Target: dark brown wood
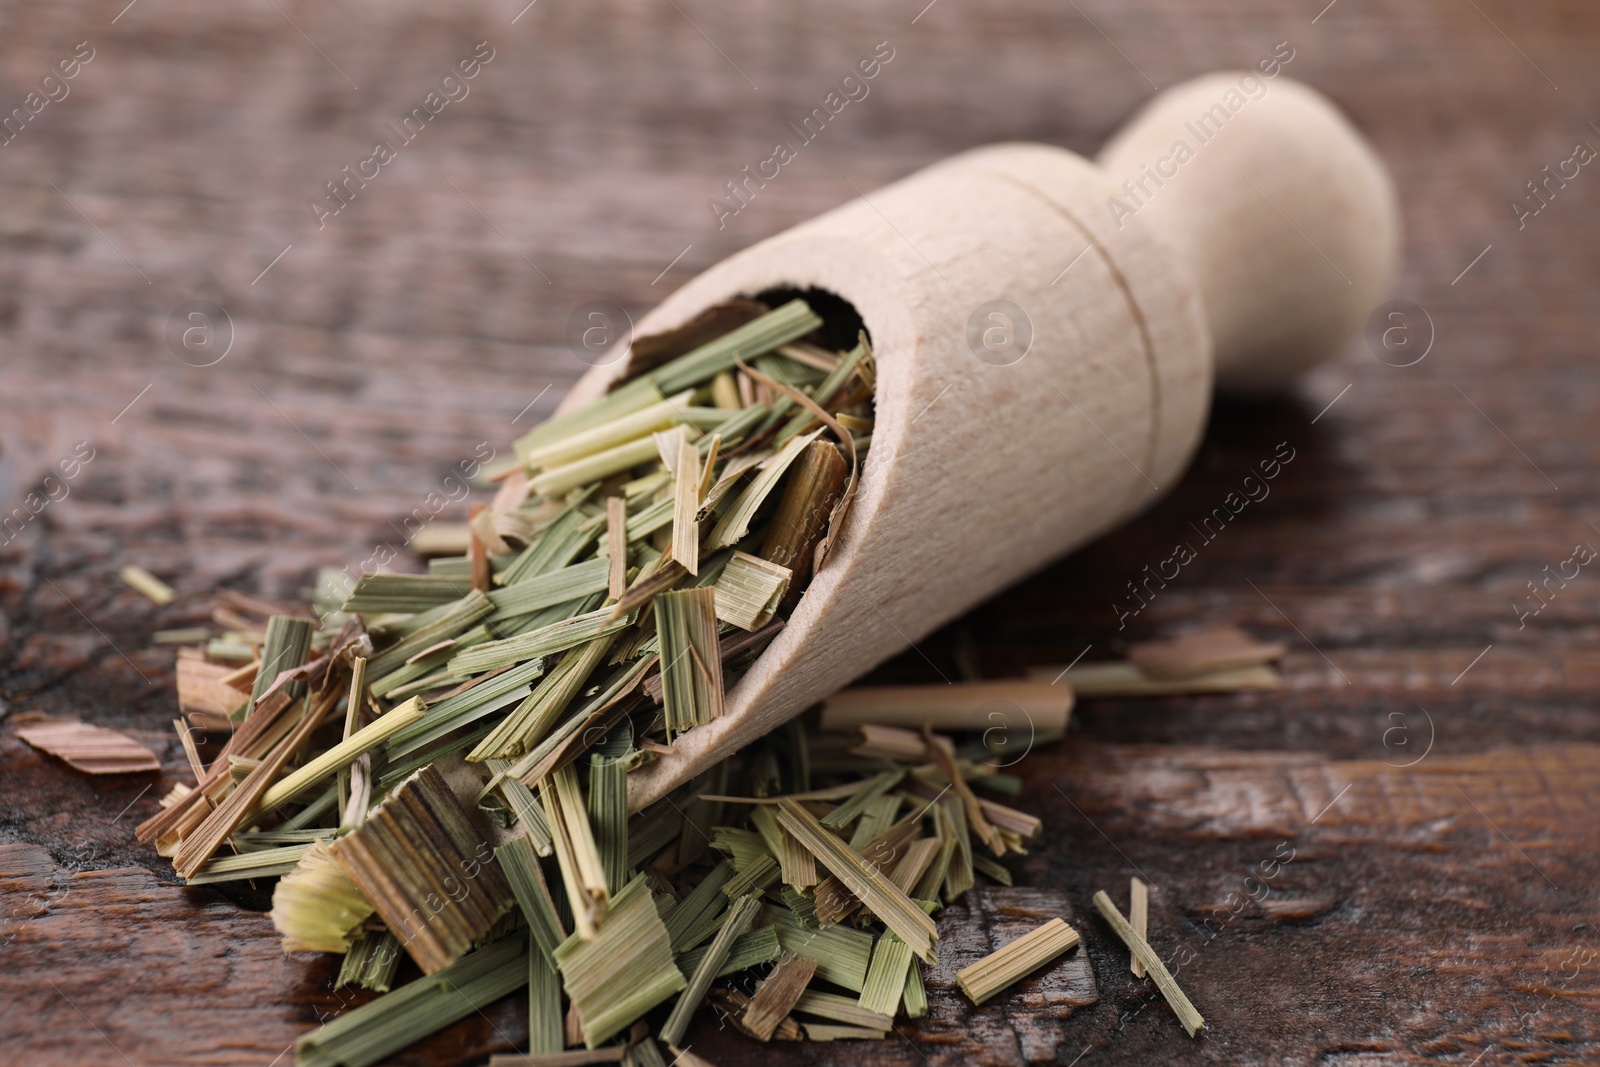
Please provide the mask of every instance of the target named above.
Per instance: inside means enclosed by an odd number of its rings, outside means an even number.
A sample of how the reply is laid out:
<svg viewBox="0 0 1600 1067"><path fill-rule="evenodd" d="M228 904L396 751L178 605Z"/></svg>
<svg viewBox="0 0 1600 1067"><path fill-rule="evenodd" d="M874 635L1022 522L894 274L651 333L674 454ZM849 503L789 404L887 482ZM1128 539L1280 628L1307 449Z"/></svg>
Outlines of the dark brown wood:
<svg viewBox="0 0 1600 1067"><path fill-rule="evenodd" d="M1219 405L1194 464L1170 497L1134 523L975 611L878 672L877 681L936 681L975 657L986 677L1101 657L1191 625L1230 623L1288 645L1283 692L1081 704L1068 742L1023 758L1024 806L1048 820L1011 893L991 888L941 918L946 960L929 980L931 1014L880 1045L760 1045L703 1021L689 1034L695 1051L718 1063L1436 1063L1584 1062L1600 1058L1594 888L1600 881L1599 579L1589 572L1530 591L1584 543L1600 546L1600 390L1593 373L1598 175L1547 180L1580 141L1600 146L1600 15L1583 0L1295 3L1160 0L862 5L832 2L392 5L169 5L116 1L19 6L3 18L4 115L83 40L94 57L0 149L0 714L42 713L115 727L158 750L162 774L83 777L0 730L0 843L0 1036L0 1047L29 1063L269 1064L338 1001L327 960L285 957L248 889L185 890L131 830L188 771L173 719L172 650L148 644L150 630L205 623L214 586L296 603L320 566L378 566L429 516L465 519L461 464L485 461L552 408L587 363L568 347L568 320L586 301L613 300L636 318L671 288L732 251L962 148L1005 139L1046 140L1090 153L1152 90L1219 67L1247 67L1289 41L1288 73L1327 91L1371 137L1399 182L1408 242L1399 295L1426 309L1435 342L1420 364L1390 367L1359 342L1281 403ZM1053 967L973 1013L943 976L947 968L1060 911L1085 941ZM1096 888L1124 903L1131 874L1151 882L1151 937L1212 1027L1191 1042L1088 904ZM883 40L895 50L876 78L735 214L725 192ZM472 1063L523 1038L526 1010L515 995L403 1055L404 1064ZM1194 529L1282 441L1295 451L1270 490L1205 545ZM480 40L494 50L469 87L404 145L392 130ZM1121 627L1128 592L1186 539L1198 556ZM180 593L157 608L115 578L124 563L144 565ZM381 137L397 152L371 179L351 179Z"/></svg>

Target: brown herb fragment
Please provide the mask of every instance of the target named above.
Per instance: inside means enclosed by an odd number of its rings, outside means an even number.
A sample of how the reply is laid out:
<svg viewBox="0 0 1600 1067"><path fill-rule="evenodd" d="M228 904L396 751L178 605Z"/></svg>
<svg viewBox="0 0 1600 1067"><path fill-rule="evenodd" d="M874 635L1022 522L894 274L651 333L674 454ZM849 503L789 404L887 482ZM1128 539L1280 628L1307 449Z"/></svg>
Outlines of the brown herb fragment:
<svg viewBox="0 0 1600 1067"><path fill-rule="evenodd" d="M757 989L743 1016L744 1023L757 1038L763 1041L770 1040L779 1025L793 1009L817 969L816 961L787 952L777 962L767 977Z"/></svg>
<svg viewBox="0 0 1600 1067"><path fill-rule="evenodd" d="M1280 659L1287 648L1282 642L1259 642L1237 626L1225 625L1192 630L1167 640L1133 644L1128 651L1128 659L1150 678L1160 680L1184 679L1217 672L1268 664Z"/></svg>
<svg viewBox="0 0 1600 1067"><path fill-rule="evenodd" d="M26 725L16 728L17 736L34 747L58 757L77 770L92 774L136 773L160 770L160 762L152 751L122 733L101 727L77 722L53 722Z"/></svg>
<svg viewBox="0 0 1600 1067"><path fill-rule="evenodd" d="M433 974L459 959L515 901L491 848L475 828L437 767L431 764L407 777L359 828L329 845L329 856L373 905L380 918L427 974Z"/></svg>

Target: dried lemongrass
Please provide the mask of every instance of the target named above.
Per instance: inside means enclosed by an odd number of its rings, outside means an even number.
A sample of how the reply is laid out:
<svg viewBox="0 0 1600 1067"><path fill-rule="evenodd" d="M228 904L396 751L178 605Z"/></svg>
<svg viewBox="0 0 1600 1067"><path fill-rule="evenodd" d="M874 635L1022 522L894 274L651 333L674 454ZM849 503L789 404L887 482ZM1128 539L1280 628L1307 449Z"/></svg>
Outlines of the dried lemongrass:
<svg viewBox="0 0 1600 1067"><path fill-rule="evenodd" d="M838 1023L885 1032L893 1026L893 1014L871 1012L861 1006L858 1000L831 993L808 989L801 994L792 1010L798 1013L812 1015Z"/></svg>
<svg viewBox="0 0 1600 1067"><path fill-rule="evenodd" d="M553 960L556 949L567 937L536 856L527 838L519 835L496 849L495 853L531 932L536 950Z"/></svg>
<svg viewBox="0 0 1600 1067"><path fill-rule="evenodd" d="M957 840L950 836L938 836L939 849L909 894L914 899L935 899L939 897L941 887L945 882L958 846ZM935 824L943 827L943 814L935 809Z"/></svg>
<svg viewBox="0 0 1600 1067"><path fill-rule="evenodd" d="M487 593L491 585L491 566L488 556L492 546L497 555L505 556L509 551L509 547L499 535L495 527L495 515L482 503L471 503L469 507L469 535L468 570L471 588Z"/></svg>
<svg viewBox="0 0 1600 1067"><path fill-rule="evenodd" d="M370 791L372 775L372 761L369 755L363 759L359 753L355 760L338 770L336 776L336 793L341 826L354 827L364 820L366 810L370 803ZM366 669L368 660L365 656L355 655L350 659L351 677L346 702L346 717L342 739L347 741L360 729L367 681ZM352 784L359 803L351 805Z"/></svg>
<svg viewBox="0 0 1600 1067"><path fill-rule="evenodd" d="M852 754L869 759L881 759L907 763L920 762L929 757L928 739L923 733L901 727L864 724L857 728L862 741L850 750ZM933 734L933 743L939 746L946 753L953 756L955 747L949 737Z"/></svg>
<svg viewBox="0 0 1600 1067"><path fill-rule="evenodd" d="M435 521L418 528L411 537L410 546L421 557L461 555L467 551L470 534L466 523L439 522Z"/></svg>
<svg viewBox="0 0 1600 1067"><path fill-rule="evenodd" d="M478 623L494 610L494 605L482 591L471 590L458 601L416 615L410 621L410 628L393 644L376 653L369 661L368 670L373 679L380 678L403 665L418 652L435 646L441 641L454 637Z"/></svg>
<svg viewBox="0 0 1600 1067"><path fill-rule="evenodd" d="M606 556L556 568L489 592L487 596L496 609L486 622L504 626L536 611L568 603L592 594L609 591L612 563Z"/></svg>
<svg viewBox="0 0 1600 1067"><path fill-rule="evenodd" d="M868 867L879 873L892 869L898 862L903 851L919 832L925 812L917 812L873 837L852 845L850 849L868 859ZM816 891L814 905L818 921L826 925L844 920L861 904L860 900L835 873L823 882ZM891 879L888 884L892 888L896 888Z"/></svg>
<svg viewBox="0 0 1600 1067"><path fill-rule="evenodd" d="M553 855L553 843L544 811L530 789L518 778L509 774L511 763L503 760L489 760L484 764L494 776L485 790L485 795L491 790L498 792L519 828L526 834L534 851L541 856ZM480 805L484 802L480 796Z"/></svg>
<svg viewBox="0 0 1600 1067"><path fill-rule="evenodd" d="M607 580L608 598L613 601L620 600L626 591L627 581L627 549L628 543L626 535L627 503L622 496L607 497Z"/></svg>
<svg viewBox="0 0 1600 1067"><path fill-rule="evenodd" d="M908 972L912 964L911 947L892 934L884 934L877 942L867 974L865 986L860 996L859 1005L866 1011L892 1016L898 1009L904 989Z"/></svg>
<svg viewBox="0 0 1600 1067"><path fill-rule="evenodd" d="M793 342L779 347L778 352L789 359L811 366L826 373L836 370L841 362L840 356L818 346L804 342Z"/></svg>
<svg viewBox="0 0 1600 1067"><path fill-rule="evenodd" d="M537 425L513 443L518 466L522 466L522 458L536 449L553 441L568 438L610 420L663 401L665 397L649 378L638 378L589 403L556 415ZM507 474L516 468L507 467Z"/></svg>
<svg viewBox="0 0 1600 1067"><path fill-rule="evenodd" d="M884 725L919 729L925 725L940 730L983 732L998 729L1016 733L1058 734L1065 730L1073 702L1073 690L1064 686L1024 681L988 681L925 686L857 687L840 691L826 700L821 723L824 730L851 731L863 725Z"/></svg>
<svg viewBox="0 0 1600 1067"><path fill-rule="evenodd" d="M339 838L328 847L329 856L354 883L425 973L434 974L459 959L512 905L514 896L487 842L477 833L439 770L431 764L407 778L366 819L361 828Z"/></svg>
<svg viewBox="0 0 1600 1067"><path fill-rule="evenodd" d="M664 705L668 737L720 717L723 705L723 682L715 614L715 592L708 587L659 594L655 603L660 635Z"/></svg>
<svg viewBox="0 0 1600 1067"><path fill-rule="evenodd" d="M758 630L773 619L789 587L793 572L789 568L737 550L726 565L714 587L716 618L750 632Z"/></svg>
<svg viewBox="0 0 1600 1067"><path fill-rule="evenodd" d="M1069 687L1077 696L1086 698L1107 697L1129 697L1223 693L1282 688L1282 678L1274 667L1263 665L1226 669L1182 678L1153 679L1132 662L1081 663L1064 671L1053 668L1036 668L1029 671L1030 676L1042 680L1060 679L1059 688Z"/></svg>
<svg viewBox="0 0 1600 1067"><path fill-rule="evenodd" d="M488 671L570 649L597 638L614 634L628 627L634 620L630 613L614 618L614 608L598 608L510 638L488 642L458 654L449 661L449 671L459 676Z"/></svg>
<svg viewBox="0 0 1600 1067"><path fill-rule="evenodd" d="M149 749L123 734L110 729L77 722L49 722L18 726L15 732L19 738L36 748L58 757L77 770L92 774L108 774L159 771L161 765L155 754Z"/></svg>
<svg viewBox="0 0 1600 1067"><path fill-rule="evenodd" d="M1259 642L1236 626L1213 626L1185 632L1165 641L1137 643L1129 646L1128 659L1149 678L1160 680L1191 678L1201 675L1267 664L1281 659L1287 647L1281 642Z"/></svg>
<svg viewBox="0 0 1600 1067"><path fill-rule="evenodd" d="M269 869L301 850L323 849L377 917L338 927L325 944L347 948L341 974L353 979L382 944L406 948L431 973L476 984L467 995L529 983L530 1062L602 1059L654 1067L662 1061L641 1015L681 990L661 1035L676 1056L690 1017L709 994L734 1026L765 1040L805 1036L794 1016L810 999L816 1034L825 1040L884 1034L898 1011L922 1015L928 1000L916 954L932 960L937 930L926 915L971 880L970 831L998 838L1001 851L1020 850L1038 822L961 788L1015 784L944 740L869 730L864 760L832 745L814 762L800 725L702 778L694 795L628 820L627 772L681 734L720 715L723 690L782 627L848 507L871 419L872 355L864 337L852 352L829 353L799 341L822 321L800 300L768 312L754 304L634 346L631 382L526 434L511 461L484 473L501 487L490 505L468 505L470 521L425 575L319 576L317 615L343 630L318 634L287 674L281 668L294 608L228 599L217 608L225 632L210 648L181 651L195 695L210 690L222 712L248 711L209 768L187 748L198 783L140 828L202 877ZM367 1062L446 1019L426 979L302 1043L306 1062ZM457 788L508 834L494 855L455 797ZM757 996L710 990L712 983L776 962ZM220 843L240 849L240 857L209 858ZM608 1049L575 1053L564 1045L609 1043ZM812 980L853 995L815 994ZM286 878L290 900L308 877Z"/></svg>
<svg viewBox="0 0 1600 1067"><path fill-rule="evenodd" d="M708 951L697 967L689 982L660 1031L661 1038L673 1047L681 1044L690 1018L701 1002L735 942L746 930L761 909L760 897L751 895L741 897L734 901Z"/></svg>
<svg viewBox="0 0 1600 1067"><path fill-rule="evenodd" d="M419 613L457 600L474 587L472 581L440 576L384 573L363 574L339 610L348 613Z"/></svg>
<svg viewBox="0 0 1600 1067"><path fill-rule="evenodd" d="M286 763L321 723L337 699L337 693L333 693L320 704L306 709L298 723L262 757L260 761L193 831L184 835L182 843L173 858L174 870L185 879L192 876L234 830L259 809L259 800ZM228 763L225 757L216 761L220 766ZM224 751L224 757L235 755Z"/></svg>
<svg viewBox="0 0 1600 1067"><path fill-rule="evenodd" d="M1147 940L1148 912L1148 885L1141 879L1135 876L1130 879L1130 906L1129 917L1130 925L1139 938ZM1136 977L1144 977L1146 973L1144 965L1137 954L1130 954L1130 971Z"/></svg>
<svg viewBox="0 0 1600 1067"><path fill-rule="evenodd" d="M579 938L592 940L608 910L610 897L605 874L575 775L571 768L563 768L550 775L542 785L541 794L554 844L554 848Z"/></svg>
<svg viewBox="0 0 1600 1067"><path fill-rule="evenodd" d="M767 926L745 932L734 941L715 977L726 977L760 964L776 960L784 954L777 928ZM704 945L678 955L677 964L687 978L693 975L710 949L711 945Z"/></svg>
<svg viewBox="0 0 1600 1067"><path fill-rule="evenodd" d="M924 724L923 731L927 749L941 768L951 788L962 804L968 829L984 842L997 857L1005 854L1006 847L997 829L988 822L981 804L964 777L959 771L951 754L941 746L936 744L930 728Z"/></svg>
<svg viewBox="0 0 1600 1067"><path fill-rule="evenodd" d="M813 566L818 568L822 566L853 502L860 468L858 448L854 436L843 428L837 421L805 394L785 384L766 377L741 363L741 371L756 379L758 383L776 390L794 401L824 424L825 428L832 431L847 452L850 471L844 489L829 512L826 530L813 551Z"/></svg>
<svg viewBox="0 0 1600 1067"><path fill-rule="evenodd" d="M305 663L310 650L313 626L309 619L283 615L273 615L268 621L265 638L261 652L261 665L257 673L251 696L252 701L258 701L268 692L280 673L299 667ZM288 693L291 699L299 697L304 691L304 683L295 682L289 686Z"/></svg>
<svg viewBox="0 0 1600 1067"><path fill-rule="evenodd" d="M818 1042L829 1042L839 1040L882 1040L888 1035L886 1030L835 1024L805 1023L804 1028L807 1039Z"/></svg>
<svg viewBox="0 0 1600 1067"><path fill-rule="evenodd" d="M564 979L565 988L582 1022L583 1039L590 1049L603 1042L666 999L686 987L686 981L674 963L667 932L651 896L647 880L640 875L618 894L602 926L590 941L575 934L555 949L554 957Z"/></svg>
<svg viewBox="0 0 1600 1067"><path fill-rule="evenodd" d="M723 887L723 893L733 899L751 893L761 893L777 882L781 872L778 863L769 855L762 855L740 872Z"/></svg>
<svg viewBox="0 0 1600 1067"><path fill-rule="evenodd" d="M859 993L864 987L874 943L872 934L846 927L818 928L806 924L789 908L768 907L765 917L776 929L783 950L815 960L818 964L817 978Z"/></svg>
<svg viewBox="0 0 1600 1067"><path fill-rule="evenodd" d="M1147 971L1171 1006L1189 1035L1193 1038L1205 1025L1204 1018L1194 1007L1148 942L1133 928L1104 891L1097 891L1093 897L1093 902L1109 924L1130 950L1144 965Z"/></svg>
<svg viewBox="0 0 1600 1067"><path fill-rule="evenodd" d="M937 929L922 909L859 854L835 837L808 811L796 802L786 799L778 806L778 817L781 825L792 834L866 906L907 944L915 955L931 964L937 962L934 946L937 939Z"/></svg>
<svg viewBox="0 0 1600 1067"><path fill-rule="evenodd" d="M689 439L687 432L679 432L676 441L677 454L675 459L671 546L671 557L682 565L689 574L698 576L700 535L699 523L696 517L700 507L703 479L715 457L711 456L703 467L699 452ZM714 453L718 440L714 437L712 448Z"/></svg>
<svg viewBox="0 0 1600 1067"><path fill-rule="evenodd" d="M581 648L569 652L554 669L548 672L528 696L465 757L470 761L480 761L491 758L511 759L523 755L546 737L560 714L586 685L591 675L603 662L611 647L615 635L606 635L589 642Z"/></svg>
<svg viewBox="0 0 1600 1067"><path fill-rule="evenodd" d="M674 952L682 952L693 946L692 933L713 922L727 902L721 890L734 875L732 865L724 861L718 864L663 917Z"/></svg>
<svg viewBox="0 0 1600 1067"><path fill-rule="evenodd" d="M792 954L787 954L780 958L766 978L758 987L743 1015L743 1023L759 1040L768 1041L799 1000L817 969L816 961Z"/></svg>
<svg viewBox="0 0 1600 1067"><path fill-rule="evenodd" d="M422 1038L493 1003L527 981L527 938L516 934L465 956L445 969L419 979L345 1014L301 1037L296 1044L295 1062L298 1067L368 1067Z"/></svg>
<svg viewBox="0 0 1600 1067"><path fill-rule="evenodd" d="M890 874L890 881L910 896L916 896L913 892L940 852L943 844L938 838L922 838L909 843Z"/></svg>
<svg viewBox="0 0 1600 1067"><path fill-rule="evenodd" d="M842 829L848 826L865 811L870 804L904 779L905 773L903 768L882 772L873 778L860 783L842 804L822 818L821 825L830 829Z"/></svg>
<svg viewBox="0 0 1600 1067"><path fill-rule="evenodd" d="M457 731L463 726L474 722L519 701L530 692L530 685L544 674L544 659L536 659L481 676L459 690L446 694L428 709L423 719L400 730L386 745L386 754L390 761L409 755Z"/></svg>
<svg viewBox="0 0 1600 1067"><path fill-rule="evenodd" d="M261 798L260 808L265 810L274 808L295 798L313 786L354 762L356 758L382 744L400 730L420 720L424 714L420 702L413 698L369 725L357 731L268 788Z"/></svg>
<svg viewBox="0 0 1600 1067"><path fill-rule="evenodd" d="M781 877L785 884L801 889L808 888L817 884L818 880L815 857L779 824L776 814L767 807L757 807L751 814L751 820L764 840L766 847L779 860Z"/></svg>
<svg viewBox="0 0 1600 1067"><path fill-rule="evenodd" d="M200 755L192 732L182 719L173 719L172 724L178 737L197 783L205 777L205 767Z"/></svg>
<svg viewBox="0 0 1600 1067"><path fill-rule="evenodd" d="M830 357L832 364L822 382L818 383L812 393L811 399L819 406L829 405L838 395L841 389L855 373L862 360L870 358L870 347L863 334L856 347L841 358ZM812 411L803 411L794 415L774 440L781 445L797 433L807 430L819 420Z"/></svg>
<svg viewBox="0 0 1600 1067"><path fill-rule="evenodd" d="M728 371L720 371L713 377L711 386L713 403L718 407L727 410L738 410L743 406L732 376Z"/></svg>
<svg viewBox="0 0 1600 1067"><path fill-rule="evenodd" d="M741 361L799 339L819 327L823 322L803 300L795 299L751 322L709 342L650 373L646 379L663 391L670 391L705 381L719 372L730 370Z"/></svg>
<svg viewBox="0 0 1600 1067"><path fill-rule="evenodd" d="M964 895L974 884L972 860L973 853L964 808L959 798L947 797L936 804L935 810L942 821L941 836L945 836L954 841L955 847L946 871L941 891L945 903L951 903Z"/></svg>
<svg viewBox="0 0 1600 1067"><path fill-rule="evenodd" d="M929 1008L925 983L920 970L914 962L909 968L902 997L902 1007L908 1017L914 1019L926 1016Z"/></svg>
<svg viewBox="0 0 1600 1067"><path fill-rule="evenodd" d="M1080 943L1080 935L1060 918L1054 918L957 973L957 984L975 1005L981 1005L998 993Z"/></svg>
<svg viewBox="0 0 1600 1067"><path fill-rule="evenodd" d="M904 798L899 793L889 793L877 798L869 805L856 825L850 840L850 847L861 852L875 839L886 832L894 825Z"/></svg>
<svg viewBox="0 0 1600 1067"><path fill-rule="evenodd" d="M550 772L571 762L583 751L585 746L612 729L637 704L636 695L644 675L655 663L656 657L651 653L611 678L610 684L508 770L508 774L519 776L525 784L537 784Z"/></svg>
<svg viewBox="0 0 1600 1067"><path fill-rule="evenodd" d="M215 857L205 862L184 881L189 885L202 885L286 875L293 871L310 847L307 843L245 852L240 854Z"/></svg>
<svg viewBox="0 0 1600 1067"><path fill-rule="evenodd" d="M160 607L172 602L175 594L171 587L144 568L130 563L121 569L120 576L124 583Z"/></svg>
<svg viewBox="0 0 1600 1067"><path fill-rule="evenodd" d="M490 1055L487 1067L588 1067L592 1065L625 1062L628 1050L625 1045L603 1047L592 1050L576 1049L564 1051L548 1051L525 1054L503 1053Z"/></svg>
<svg viewBox="0 0 1600 1067"><path fill-rule="evenodd" d="M741 989L728 987L710 991L709 999L720 1025L731 1026L735 1031L757 1040L765 1041L774 1038L785 1041L802 1040L804 1035L799 1023L788 1017L780 1018L771 1035L763 1037L746 1024L745 1017L753 998Z"/></svg>
<svg viewBox="0 0 1600 1067"><path fill-rule="evenodd" d="M766 842L759 832L719 825L712 832L712 846L727 855L736 871L742 872L758 861L772 858Z"/></svg>
<svg viewBox="0 0 1600 1067"><path fill-rule="evenodd" d="M625 885L628 868L628 817L626 776L634 760L627 757L613 757L596 753L590 761L588 804L589 815L608 889L613 895Z"/></svg>
<svg viewBox="0 0 1600 1067"><path fill-rule="evenodd" d="M264 755L294 724L289 715L291 703L286 695L280 692L261 702L239 728L229 736L219 759L213 761L196 787L137 826L136 836L141 842L187 835L209 815L213 803L224 795L229 785L227 758L234 755Z"/></svg>
<svg viewBox="0 0 1600 1067"><path fill-rule="evenodd" d="M274 889L271 919L282 939L285 952L346 952L357 937L361 925L375 910L358 888L330 858L327 844L319 841L309 847L292 872L282 878Z"/></svg>
<svg viewBox="0 0 1600 1067"><path fill-rule="evenodd" d="M562 989L560 974L552 959L542 952L535 951L529 954L529 1039L530 1053L559 1054L566 1045L561 1007Z"/></svg>
<svg viewBox="0 0 1600 1067"><path fill-rule="evenodd" d="M354 941L346 951L335 984L336 989L353 985L380 993L389 992L401 955L397 940L386 931L368 931Z"/></svg>
<svg viewBox="0 0 1600 1067"><path fill-rule="evenodd" d="M530 485L534 492L547 497L559 494L619 474L644 463L657 455L657 447L651 436L645 436L579 459L563 466L551 468L531 478ZM693 436L698 436L698 431L690 430Z"/></svg>
<svg viewBox="0 0 1600 1067"><path fill-rule="evenodd" d="M1038 817L1019 811L985 797L980 799L980 805L986 818L1003 832L1013 833L1023 840L1037 836L1042 829L1043 823Z"/></svg>
<svg viewBox="0 0 1600 1067"><path fill-rule="evenodd" d="M733 546L745 537L758 510L779 485L784 475L821 431L819 430L792 440L761 464L756 477L750 482L708 535L706 548L714 550Z"/></svg>
<svg viewBox="0 0 1600 1067"><path fill-rule="evenodd" d="M692 390L686 390L640 409L621 415L583 431L558 439L547 445L526 451L521 457L524 467L530 470L551 469L672 427L678 421L681 408L690 403L694 395Z"/></svg>
<svg viewBox="0 0 1600 1067"><path fill-rule="evenodd" d="M1011 872L996 860L978 853L973 853L972 862L974 871L983 874L1000 885L1012 886L1014 882Z"/></svg>

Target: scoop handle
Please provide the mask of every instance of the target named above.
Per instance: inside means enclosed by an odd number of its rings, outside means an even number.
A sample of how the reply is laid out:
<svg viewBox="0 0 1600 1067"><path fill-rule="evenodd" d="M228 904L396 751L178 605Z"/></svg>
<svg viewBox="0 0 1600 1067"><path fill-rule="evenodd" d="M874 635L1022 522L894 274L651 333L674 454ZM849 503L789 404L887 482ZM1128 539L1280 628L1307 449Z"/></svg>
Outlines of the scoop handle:
<svg viewBox="0 0 1600 1067"><path fill-rule="evenodd" d="M1207 75L1168 89L1150 100L1100 152L1097 161L1120 189L1106 209L1118 225L1148 226L1172 246L1198 286L1213 339L1219 391L1256 394L1284 388L1310 367L1336 353L1363 326L1374 307L1388 294L1397 270L1400 244L1399 208L1393 184L1380 161L1347 119L1320 93L1287 77L1239 70Z"/></svg>

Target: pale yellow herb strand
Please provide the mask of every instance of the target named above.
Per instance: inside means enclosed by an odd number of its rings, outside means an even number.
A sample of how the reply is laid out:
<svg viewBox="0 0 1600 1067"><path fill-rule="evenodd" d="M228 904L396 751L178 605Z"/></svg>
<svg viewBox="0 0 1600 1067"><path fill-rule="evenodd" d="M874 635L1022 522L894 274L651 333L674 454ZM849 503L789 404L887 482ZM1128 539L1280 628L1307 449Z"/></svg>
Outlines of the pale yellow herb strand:
<svg viewBox="0 0 1600 1067"><path fill-rule="evenodd" d="M685 435L679 434L676 460L671 549L672 558L682 565L690 575L699 575L699 524L696 518L700 503L703 472L698 451Z"/></svg>
<svg viewBox="0 0 1600 1067"><path fill-rule="evenodd" d="M171 603L175 596L174 590L145 569L137 565L129 564L121 569L120 576L125 583L159 606Z"/></svg>
<svg viewBox="0 0 1600 1067"><path fill-rule="evenodd" d="M608 584L608 595L611 600L619 600L627 590L627 540L626 535L627 503L623 497L608 497L607 502L607 542L609 557Z"/></svg>
<svg viewBox="0 0 1600 1067"><path fill-rule="evenodd" d="M655 441L648 435L547 471L530 479L530 485L535 493L547 498L630 469L658 456ZM700 436L699 431L690 428L686 430L693 439Z"/></svg>
<svg viewBox="0 0 1600 1067"><path fill-rule="evenodd" d="M957 973L957 981L963 992L978 1006L1079 943L1080 935L1060 918L1054 918Z"/></svg>
<svg viewBox="0 0 1600 1067"><path fill-rule="evenodd" d="M576 917L580 907L587 915L591 926L598 926L608 911L609 895L603 864L600 858L574 768L568 765L552 773L549 780L553 785L563 823L564 832L559 840L567 845L566 853L557 852ZM570 878L566 867L570 861L572 868ZM551 795L548 788L545 794L547 798Z"/></svg>
<svg viewBox="0 0 1600 1067"><path fill-rule="evenodd" d="M1147 939L1148 909L1148 885L1135 875L1130 881L1130 924L1139 937ZM1146 973L1144 966L1137 955L1130 954L1130 968L1132 975L1143 978Z"/></svg>
<svg viewBox="0 0 1600 1067"><path fill-rule="evenodd" d="M424 713L420 702L414 697L334 746L270 787L260 800L259 810L269 810L299 795L324 778L355 761L361 754L378 746L401 729L421 719Z"/></svg>
<svg viewBox="0 0 1600 1067"><path fill-rule="evenodd" d="M887 933L879 938L871 959L865 983L858 1002L859 1006L869 1012L892 1016L898 1009L912 960L910 947L892 934Z"/></svg>
<svg viewBox="0 0 1600 1067"><path fill-rule="evenodd" d="M1104 891L1096 891L1093 900L1097 908L1132 952L1140 957L1151 977L1171 1005L1190 1036L1194 1036L1206 1025L1203 1017L1189 1000L1148 942L1135 931Z"/></svg>
<svg viewBox="0 0 1600 1067"><path fill-rule="evenodd" d="M679 409L693 398L693 390L688 390L657 403L530 451L524 457L524 464L530 471L558 467L672 426L680 420Z"/></svg>

